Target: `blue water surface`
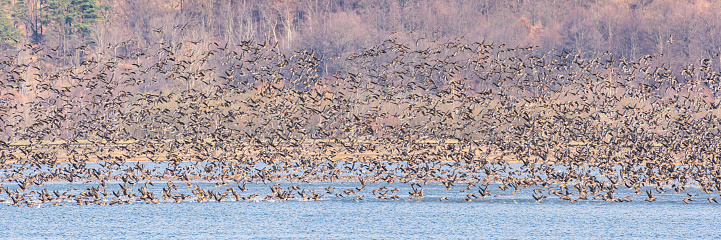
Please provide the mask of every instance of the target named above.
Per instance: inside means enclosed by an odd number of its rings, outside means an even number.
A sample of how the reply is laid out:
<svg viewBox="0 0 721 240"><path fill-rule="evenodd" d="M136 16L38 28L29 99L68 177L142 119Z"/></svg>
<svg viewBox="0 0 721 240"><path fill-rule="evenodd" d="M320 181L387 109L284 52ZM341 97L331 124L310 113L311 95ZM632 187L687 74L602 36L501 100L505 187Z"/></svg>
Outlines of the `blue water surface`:
<svg viewBox="0 0 721 240"><path fill-rule="evenodd" d="M81 206L70 204L64 207L14 207L0 204L0 233L3 239L251 239L487 239L670 239L720 239L721 207L698 198L689 205L678 200L684 196L658 195L659 200L651 203L638 199L624 203L609 203L597 200L569 203L552 197L537 204L526 194L508 195L467 202L461 201L460 197L441 202L434 194L445 191L442 185L423 186L429 194L422 201L406 199L395 201L377 200L367 197L359 201L343 198L328 197L318 202L297 201L277 202L236 202L232 201L177 204L173 203Z"/></svg>

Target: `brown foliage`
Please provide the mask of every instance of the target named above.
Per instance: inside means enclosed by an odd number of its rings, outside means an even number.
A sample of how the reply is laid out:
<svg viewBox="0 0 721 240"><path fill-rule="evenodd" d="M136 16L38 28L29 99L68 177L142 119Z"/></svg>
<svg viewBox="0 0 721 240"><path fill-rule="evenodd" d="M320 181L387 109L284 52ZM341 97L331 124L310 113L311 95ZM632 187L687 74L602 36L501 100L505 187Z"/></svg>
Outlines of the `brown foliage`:
<svg viewBox="0 0 721 240"><path fill-rule="evenodd" d="M124 1L110 0L106 20L97 22L93 33L82 39L68 40L44 39L49 46L77 47L92 39L95 48L99 49L126 41L130 38L138 39L136 47L142 49L161 41L202 40L233 44L251 40L279 45L283 51L289 52L301 49L310 49L325 56L343 56L370 44L381 42L390 36L404 40L414 40L418 38L446 40L462 36L469 40L502 43L512 46L525 45L537 45L544 51L554 49L578 52L585 57L595 57L607 51L634 59L647 54L663 54L666 62L676 64L694 59L709 58L721 51L720 26L717 14L721 8L721 3L715 1L645 0L583 1L557 0L519 1L514 0L498 1L455 0L451 1L408 1L386 0L358 1L287 0L261 1L215 0L166 0L158 1L136 0ZM31 32L25 32L25 38L31 38Z"/></svg>

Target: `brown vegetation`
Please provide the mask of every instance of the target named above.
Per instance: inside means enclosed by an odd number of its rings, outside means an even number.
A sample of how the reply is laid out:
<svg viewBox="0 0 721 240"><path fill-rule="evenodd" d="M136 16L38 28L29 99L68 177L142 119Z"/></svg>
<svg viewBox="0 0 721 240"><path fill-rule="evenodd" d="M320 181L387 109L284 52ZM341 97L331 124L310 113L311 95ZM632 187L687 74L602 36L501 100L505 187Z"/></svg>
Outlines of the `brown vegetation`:
<svg viewBox="0 0 721 240"><path fill-rule="evenodd" d="M268 1L206 0L118 1L112 0L82 1L95 4L95 15L79 18L69 25L56 19L43 19L44 14L60 14L72 15L72 8L56 12L45 12L53 2L61 3L66 1L13 0L2 5L9 10L2 13L15 29L0 30L0 36L17 36L19 43L5 41L5 47L18 48L26 43L39 42L49 47L58 48L64 53L76 53L75 48L89 42L90 52L101 52L108 46L114 46L131 39L138 40L131 47L118 49L118 54L127 55L135 49L147 49L159 42L180 42L195 41L227 43L233 46L245 41L254 41L277 46L285 53L306 49L312 51L325 58L344 56L392 37L409 42L419 38L448 40L462 36L470 42L482 41L510 46L539 46L538 51L545 52L555 49L578 53L585 58L592 58L608 52L633 59L649 54L664 55L658 61L674 67L682 67L687 62L703 58L715 58L721 50L721 43L718 37L721 26L717 17L721 4L715 1L643 0L580 1L560 0L520 1L514 0L492 1L485 0L423 1L389 0L357 1L279 0ZM331 73L343 62L325 62ZM33 20L48 22L42 26L35 26ZM38 8L19 8L20 3Z"/></svg>

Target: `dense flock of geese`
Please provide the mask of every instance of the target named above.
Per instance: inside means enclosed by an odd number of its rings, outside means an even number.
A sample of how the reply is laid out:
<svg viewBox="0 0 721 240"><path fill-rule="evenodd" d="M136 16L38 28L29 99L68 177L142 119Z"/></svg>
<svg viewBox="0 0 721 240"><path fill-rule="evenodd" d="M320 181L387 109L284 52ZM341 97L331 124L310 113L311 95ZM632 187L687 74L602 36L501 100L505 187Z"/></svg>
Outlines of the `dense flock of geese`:
<svg viewBox="0 0 721 240"><path fill-rule="evenodd" d="M275 46L260 43L222 44L195 41L158 43L147 49L136 49L136 41L127 41L96 50L91 44L71 51L28 45L0 57L0 182L0 201L12 206L129 204L136 203L234 201L316 201L328 199L369 200L429 200L428 185L441 186L449 195L434 193L434 201L480 201L527 190L537 204L550 197L570 202L587 201L624 202L637 200L654 201L659 193L680 193L685 203L702 200L713 204L721 190L720 104L718 63L706 58L674 71L655 55L630 60L609 54L591 60L561 50L542 54L532 47L509 47L488 42L464 43L462 39L443 41L419 39L409 44L394 38L343 58L326 58L308 50L286 55Z"/></svg>

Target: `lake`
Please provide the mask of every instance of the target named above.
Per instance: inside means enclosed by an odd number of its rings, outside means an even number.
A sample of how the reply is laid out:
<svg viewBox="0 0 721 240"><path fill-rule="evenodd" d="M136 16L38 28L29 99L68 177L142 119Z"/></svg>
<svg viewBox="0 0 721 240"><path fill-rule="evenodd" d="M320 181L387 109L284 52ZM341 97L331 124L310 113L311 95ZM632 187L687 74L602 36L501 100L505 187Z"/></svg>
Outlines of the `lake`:
<svg viewBox="0 0 721 240"><path fill-rule="evenodd" d="M721 211L717 204L710 204L701 194L688 205L680 201L686 194L657 194L658 201L646 203L640 193L632 202L608 203L599 199L569 203L552 196L536 205L529 188L515 194L509 193L496 197L489 197L468 202L462 201L466 194L458 186L447 193L441 184L422 185L427 195L422 201L408 198L408 184L398 184L401 200L377 200L370 192L376 185L368 186L367 195L362 201L326 194L321 201L313 202L292 200L284 202L272 201L237 202L233 201L174 204L176 203L80 206L70 203L63 207L14 207L0 204L0 230L3 239L76 239L99 238L148 239L316 239L320 238L345 239L423 239L428 238L451 239L530 239L647 238L721 239L720 225ZM96 185L90 184L49 183L42 187L64 189ZM254 183L248 185L248 192L262 192L273 184ZM301 185L304 189L316 188L320 191L330 184L312 183ZM352 183L332 183L337 189L358 187ZM438 201L440 195L451 196L448 201ZM155 182L153 192L166 184ZM211 189L212 183L195 183L201 185ZM630 192L619 191L619 195L630 195ZM282 183L282 188L297 183ZM179 184L181 190L185 184Z"/></svg>

